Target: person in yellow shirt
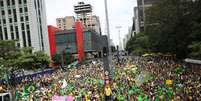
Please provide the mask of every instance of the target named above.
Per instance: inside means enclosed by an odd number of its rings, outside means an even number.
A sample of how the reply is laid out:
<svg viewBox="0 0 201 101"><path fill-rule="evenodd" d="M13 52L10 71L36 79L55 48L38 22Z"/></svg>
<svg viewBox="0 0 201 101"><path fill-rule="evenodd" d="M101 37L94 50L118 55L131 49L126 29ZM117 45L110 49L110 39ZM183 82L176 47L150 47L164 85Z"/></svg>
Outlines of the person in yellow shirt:
<svg viewBox="0 0 201 101"><path fill-rule="evenodd" d="M88 92L85 96L85 101L90 101L90 98L91 92Z"/></svg>
<svg viewBox="0 0 201 101"><path fill-rule="evenodd" d="M105 90L105 101L109 101L111 98L111 89L109 85L106 85Z"/></svg>

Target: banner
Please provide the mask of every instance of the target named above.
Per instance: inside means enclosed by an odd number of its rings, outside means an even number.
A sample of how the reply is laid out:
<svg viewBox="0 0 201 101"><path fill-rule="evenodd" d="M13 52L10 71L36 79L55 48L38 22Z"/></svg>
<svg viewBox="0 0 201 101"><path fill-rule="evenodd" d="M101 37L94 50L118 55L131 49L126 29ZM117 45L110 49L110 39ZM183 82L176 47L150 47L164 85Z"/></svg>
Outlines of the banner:
<svg viewBox="0 0 201 101"><path fill-rule="evenodd" d="M52 101L73 101L73 96L58 96L56 95L52 97Z"/></svg>

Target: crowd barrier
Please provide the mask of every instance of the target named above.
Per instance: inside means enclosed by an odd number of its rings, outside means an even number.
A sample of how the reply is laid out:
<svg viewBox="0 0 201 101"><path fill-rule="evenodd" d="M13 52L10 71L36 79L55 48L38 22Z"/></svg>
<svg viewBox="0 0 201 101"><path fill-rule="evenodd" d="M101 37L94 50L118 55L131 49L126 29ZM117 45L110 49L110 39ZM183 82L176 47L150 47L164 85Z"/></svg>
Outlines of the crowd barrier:
<svg viewBox="0 0 201 101"><path fill-rule="evenodd" d="M25 75L17 77L14 78L14 79L16 83L20 83L24 80L30 80L34 78L41 77L47 75L49 75L55 72L55 69L47 69L49 70L39 71L41 72L36 72L32 74ZM6 82L6 80L4 79L2 80L0 80L0 84L5 84Z"/></svg>

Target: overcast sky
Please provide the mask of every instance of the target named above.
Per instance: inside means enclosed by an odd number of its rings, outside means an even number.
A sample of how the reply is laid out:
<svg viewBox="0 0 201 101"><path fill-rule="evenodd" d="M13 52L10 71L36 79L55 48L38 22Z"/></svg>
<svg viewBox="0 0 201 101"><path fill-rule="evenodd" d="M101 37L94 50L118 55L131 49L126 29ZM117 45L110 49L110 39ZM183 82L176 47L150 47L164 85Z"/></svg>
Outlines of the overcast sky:
<svg viewBox="0 0 201 101"><path fill-rule="evenodd" d="M100 19L102 31L103 34L106 34L105 29L106 29L105 18L104 0L44 0L46 1L46 5L47 21L48 25L52 25L56 26L56 18L75 15L73 8L73 6L77 4L79 1L83 1L86 3L90 3L93 7L93 15L96 15L100 17ZM110 29L111 37L116 46L117 45L119 44L118 37L118 32L116 28L115 27L120 25L121 27L122 25L121 32L121 39L123 39L128 32L128 27L132 26L133 8L135 5L136 7L136 0L108 0L108 11L109 15Z"/></svg>

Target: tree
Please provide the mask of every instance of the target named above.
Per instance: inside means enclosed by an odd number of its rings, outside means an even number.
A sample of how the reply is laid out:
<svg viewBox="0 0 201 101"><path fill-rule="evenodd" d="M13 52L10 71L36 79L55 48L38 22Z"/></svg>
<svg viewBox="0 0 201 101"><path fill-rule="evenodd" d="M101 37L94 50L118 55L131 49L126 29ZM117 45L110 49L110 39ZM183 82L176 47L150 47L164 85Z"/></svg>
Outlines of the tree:
<svg viewBox="0 0 201 101"><path fill-rule="evenodd" d="M133 37L128 41L126 45L126 49L128 52L129 53L133 53L139 55L143 54L147 52L149 52L149 40L148 36L143 33L139 33L134 37Z"/></svg>
<svg viewBox="0 0 201 101"><path fill-rule="evenodd" d="M43 52L39 51L40 52L33 52L31 47L21 48L16 47L16 40L1 40L0 43L0 77L4 77L3 76L11 71L19 69L23 69L30 70L41 68L47 67L49 64L49 60L50 60L48 55Z"/></svg>
<svg viewBox="0 0 201 101"><path fill-rule="evenodd" d="M34 52L33 54L32 49L33 48L25 48L21 50L21 56L17 58L20 60L19 65L18 63L19 68L28 69L35 69L44 68L48 66L50 62L50 59L48 55L41 51Z"/></svg>
<svg viewBox="0 0 201 101"><path fill-rule="evenodd" d="M178 58L185 58L190 52L189 48L187 47L195 41L195 37L197 37L199 32L199 37L200 35L200 20L198 20L200 15L200 5L200 1L194 2L187 0L160 0L160 1L148 9L146 11L146 18L145 27L146 25L145 33L149 38L150 47L153 53L154 52L169 53L176 54ZM198 14L199 16L195 15Z"/></svg>
<svg viewBox="0 0 201 101"><path fill-rule="evenodd" d="M55 64L60 64L60 57L61 59L60 54L56 53L53 55L53 59L51 60L53 60Z"/></svg>
<svg viewBox="0 0 201 101"><path fill-rule="evenodd" d="M201 41L199 42L194 42L193 44L189 45L190 50L191 48L191 53L188 55L192 58L201 59Z"/></svg>
<svg viewBox="0 0 201 101"><path fill-rule="evenodd" d="M17 67L18 59L16 58L20 56L20 51L16 45L15 43L18 41L14 40L1 40L0 43L0 55L1 61L0 59L1 63L0 61L1 65L2 65L8 69L10 69L16 67Z"/></svg>
<svg viewBox="0 0 201 101"><path fill-rule="evenodd" d="M37 69L37 66L39 68L43 68L48 67L48 66L50 62L50 57L48 55L41 51L36 51L38 52L34 52L34 57L35 55L34 62L35 60L34 65Z"/></svg>

